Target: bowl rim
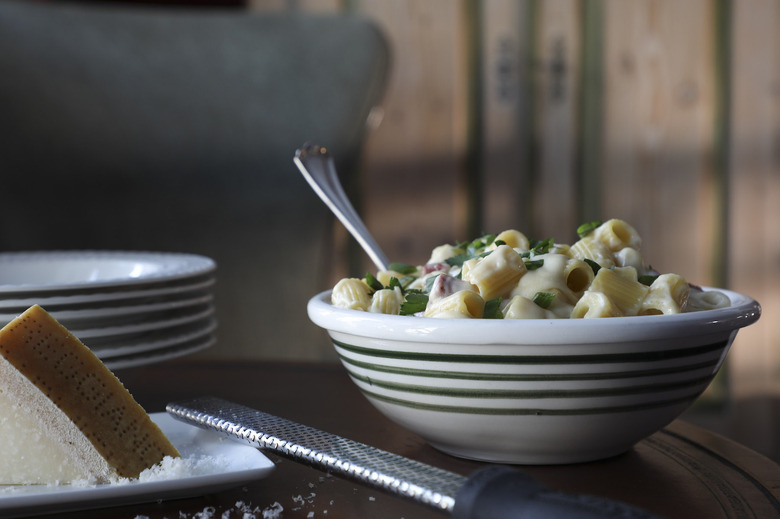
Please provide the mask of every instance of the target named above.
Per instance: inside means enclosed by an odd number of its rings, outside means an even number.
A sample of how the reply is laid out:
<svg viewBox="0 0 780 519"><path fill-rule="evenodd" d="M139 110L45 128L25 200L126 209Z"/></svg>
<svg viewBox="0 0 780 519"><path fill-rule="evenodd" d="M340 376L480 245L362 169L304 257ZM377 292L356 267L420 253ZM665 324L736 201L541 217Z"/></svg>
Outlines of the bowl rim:
<svg viewBox="0 0 780 519"><path fill-rule="evenodd" d="M642 341L730 332L757 322L761 314L759 302L748 296L728 289L701 287L705 290L717 290L726 294L732 302L731 306L719 309L669 315L637 316L589 319L448 319L380 314L335 307L330 302L331 289L321 292L309 299L307 310L310 321L328 331L390 341L411 341L428 343L493 344L584 344L623 341Z"/></svg>

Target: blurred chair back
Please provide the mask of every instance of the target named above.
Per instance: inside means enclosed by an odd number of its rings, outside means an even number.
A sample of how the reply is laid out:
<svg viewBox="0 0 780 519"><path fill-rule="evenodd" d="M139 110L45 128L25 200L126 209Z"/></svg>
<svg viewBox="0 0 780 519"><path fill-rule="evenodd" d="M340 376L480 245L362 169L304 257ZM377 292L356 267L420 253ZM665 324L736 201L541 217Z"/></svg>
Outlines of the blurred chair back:
<svg viewBox="0 0 780 519"><path fill-rule="evenodd" d="M333 152L346 185L354 185L369 113L381 100L389 62L387 44L375 25L354 15L259 14L241 10L101 4L49 3L3 0L0 6L0 206L0 250L79 249L122 249L191 252L212 256L218 263L217 309L220 324L219 343L208 355L318 359L333 356L321 332L308 322L305 309L307 298L327 287L333 220L291 162L296 148L308 140L326 145Z"/></svg>

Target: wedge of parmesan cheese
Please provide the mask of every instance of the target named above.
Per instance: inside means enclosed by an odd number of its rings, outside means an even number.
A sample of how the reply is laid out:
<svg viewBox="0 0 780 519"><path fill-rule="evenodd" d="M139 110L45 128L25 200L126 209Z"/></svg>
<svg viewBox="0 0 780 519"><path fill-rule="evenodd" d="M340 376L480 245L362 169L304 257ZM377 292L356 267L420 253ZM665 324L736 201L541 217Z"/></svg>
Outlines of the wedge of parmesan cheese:
<svg viewBox="0 0 780 519"><path fill-rule="evenodd" d="M93 352L42 308L36 304L0 330L0 484L61 484L81 481L104 483L124 478L135 478L144 470L157 464L167 456L178 457L179 453L116 377Z"/></svg>

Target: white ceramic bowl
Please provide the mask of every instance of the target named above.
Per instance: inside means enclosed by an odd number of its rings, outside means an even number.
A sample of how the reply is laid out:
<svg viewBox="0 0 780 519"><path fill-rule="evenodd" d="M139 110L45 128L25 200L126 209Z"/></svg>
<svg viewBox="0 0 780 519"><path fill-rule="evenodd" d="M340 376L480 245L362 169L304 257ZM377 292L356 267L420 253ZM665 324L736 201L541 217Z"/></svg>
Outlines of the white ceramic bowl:
<svg viewBox="0 0 780 519"><path fill-rule="evenodd" d="M374 314L331 306L329 291L318 294L308 304L309 318L327 331L346 370L365 396L390 419L424 438L434 447L456 456L500 463L553 464L590 461L620 454L674 420L704 391L718 371L738 330L758 320L761 310L755 299L723 289L733 302L729 308L677 315L567 320L488 320L442 319Z"/></svg>

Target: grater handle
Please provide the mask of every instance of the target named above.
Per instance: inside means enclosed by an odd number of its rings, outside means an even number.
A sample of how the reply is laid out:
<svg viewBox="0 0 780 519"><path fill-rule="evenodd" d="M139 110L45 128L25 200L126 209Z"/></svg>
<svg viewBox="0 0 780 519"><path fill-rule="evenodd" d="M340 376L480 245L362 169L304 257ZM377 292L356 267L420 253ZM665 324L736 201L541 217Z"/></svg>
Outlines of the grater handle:
<svg viewBox="0 0 780 519"><path fill-rule="evenodd" d="M555 519L559 518L574 519L662 519L646 511L621 502L583 494L570 494L552 490L539 482L525 472L507 466L493 465L479 470L470 476L456 495L452 515L453 519Z"/></svg>

